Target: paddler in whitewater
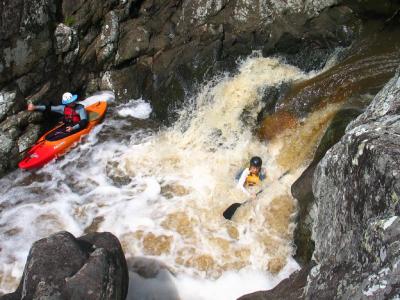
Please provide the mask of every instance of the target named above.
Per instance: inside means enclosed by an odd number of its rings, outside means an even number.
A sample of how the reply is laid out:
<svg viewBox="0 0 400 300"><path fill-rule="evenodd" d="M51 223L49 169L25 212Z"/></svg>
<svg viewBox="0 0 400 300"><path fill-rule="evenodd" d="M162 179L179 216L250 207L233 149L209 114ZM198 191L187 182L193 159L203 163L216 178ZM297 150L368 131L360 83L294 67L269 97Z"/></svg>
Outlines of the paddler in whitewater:
<svg viewBox="0 0 400 300"><path fill-rule="evenodd" d="M261 181L266 178L265 171L262 167L262 160L259 156L255 156L251 158L249 167L243 170L238 177L237 187L242 190L244 194L248 197L250 196L253 200L262 191L261 186ZM224 219L231 220L237 209L242 205L248 202L249 200L241 203L237 202L232 204L223 212Z"/></svg>
<svg viewBox="0 0 400 300"><path fill-rule="evenodd" d="M46 137L47 140L52 141L58 140L65 137L77 132L83 129L87 126L88 122L88 115L83 105L77 103L78 96L67 92L62 95L62 105L53 106L47 105L40 105L28 104L28 111L50 111L58 113L63 115L63 121L64 125L58 128L58 129L47 136Z"/></svg>
<svg viewBox="0 0 400 300"><path fill-rule="evenodd" d="M250 163L249 167L244 169L241 174L237 183L237 187L241 189L245 194L254 198L256 197L257 193L261 191L261 181L265 179L266 177L265 169L262 166L262 160L259 156L255 156L250 159Z"/></svg>

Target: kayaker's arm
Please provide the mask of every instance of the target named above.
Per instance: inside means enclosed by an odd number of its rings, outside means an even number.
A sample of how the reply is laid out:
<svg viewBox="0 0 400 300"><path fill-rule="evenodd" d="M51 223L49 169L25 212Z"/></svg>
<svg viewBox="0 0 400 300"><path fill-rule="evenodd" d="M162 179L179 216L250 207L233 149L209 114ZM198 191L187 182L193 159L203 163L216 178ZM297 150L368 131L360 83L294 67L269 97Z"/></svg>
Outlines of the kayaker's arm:
<svg viewBox="0 0 400 300"><path fill-rule="evenodd" d="M244 169L240 177L238 182L237 187L241 189L246 195L250 195L250 194L246 189L244 186L246 179L250 172L248 168Z"/></svg>
<svg viewBox="0 0 400 300"><path fill-rule="evenodd" d="M62 105L53 106L47 105L34 105L33 110L41 111L43 112L47 110L57 113L62 114L64 113L64 106Z"/></svg>
<svg viewBox="0 0 400 300"><path fill-rule="evenodd" d="M266 175L266 170L265 168L261 168L259 177L261 181L265 180L267 176Z"/></svg>
<svg viewBox="0 0 400 300"><path fill-rule="evenodd" d="M78 130L82 129L86 127L88 123L88 115L84 107L85 106L81 106L77 108L76 111L79 115L81 120L80 119L79 123L73 126L72 126L71 130Z"/></svg>

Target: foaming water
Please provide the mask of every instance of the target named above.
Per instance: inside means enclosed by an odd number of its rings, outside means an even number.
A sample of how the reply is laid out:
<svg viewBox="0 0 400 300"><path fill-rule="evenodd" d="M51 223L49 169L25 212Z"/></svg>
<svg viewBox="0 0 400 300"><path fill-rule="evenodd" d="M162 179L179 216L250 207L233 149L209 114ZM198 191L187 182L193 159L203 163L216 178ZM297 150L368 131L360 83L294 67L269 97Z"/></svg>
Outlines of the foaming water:
<svg viewBox="0 0 400 300"><path fill-rule="evenodd" d="M16 171L0 180L1 196L0 237L2 241L0 261L0 282L2 291L7 292L15 288L19 282L30 246L36 240L60 230L67 230L77 236L94 231L110 231L120 239L130 266L132 281L130 299L139 299L141 295L154 295L156 287L162 292L168 291L171 299L231 299L256 290L272 287L298 267L291 258L293 222L295 203L290 193L290 187L300 174L304 166L299 160L290 165L291 156L280 159L280 154L292 139L309 138L316 144L318 134L303 134L299 132L312 132L313 125L288 129L282 138L276 138L267 144L254 137L257 113L263 108L260 102L264 88L287 81L300 80L309 77L296 68L270 58L252 57L242 62L236 76L223 76L208 83L186 108L181 111L179 120L172 127L160 130L148 117L151 111L150 105L143 99L133 100L118 107L111 107L103 124L97 126L81 144L61 159L33 173ZM231 203L249 200L235 185L234 176L254 154L261 156L267 169L267 177L259 197L241 206L231 221L225 220L221 214ZM304 121L319 126L318 116ZM137 267L139 257L147 257L143 267Z"/></svg>
<svg viewBox="0 0 400 300"><path fill-rule="evenodd" d="M119 108L118 114L123 117L133 117L139 119L148 119L152 111L151 105L149 103L142 99L137 99L139 100L132 100L130 101L126 104Z"/></svg>
<svg viewBox="0 0 400 300"><path fill-rule="evenodd" d="M265 218L261 207L255 204L266 203L277 194L289 195L290 182L282 182L278 192L266 191L259 199L248 204L249 209L241 208L233 222L226 221L221 214L230 204L247 200L246 196L235 188L233 179L236 173L247 164L248 159L255 154L262 156L268 169L268 184L274 182L284 171L268 153L266 145L254 138L252 132L258 112L261 110L260 99L263 89L269 85L274 85L286 80L293 80L306 77L298 69L281 63L277 60L265 58L252 58L242 64L237 76L231 77L219 78L216 85L212 81L197 95L195 111L184 110L179 121L172 127L154 136L147 143L134 146L123 156L119 166L128 175L155 181L153 188L160 191L154 199L149 199L157 208L149 225L136 226L135 232L122 237L122 241L134 256L134 251L148 255L163 256L163 260L177 271L204 277L219 278L225 271L257 268L261 271L271 271L276 273L286 265L287 257L291 254L290 235L286 238L276 237L274 233L268 234L264 226ZM268 251L266 244L274 244L270 248L279 249L279 253Z"/></svg>

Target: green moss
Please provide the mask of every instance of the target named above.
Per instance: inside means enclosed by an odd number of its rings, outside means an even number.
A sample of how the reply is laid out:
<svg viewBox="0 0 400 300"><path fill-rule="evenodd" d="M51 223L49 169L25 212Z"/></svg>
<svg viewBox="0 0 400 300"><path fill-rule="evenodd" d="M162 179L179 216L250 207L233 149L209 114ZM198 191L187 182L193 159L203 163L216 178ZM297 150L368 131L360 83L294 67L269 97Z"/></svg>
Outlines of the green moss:
<svg viewBox="0 0 400 300"><path fill-rule="evenodd" d="M391 196L393 204L397 204L399 202L399 198L397 194L395 194L397 193L393 191L392 195Z"/></svg>
<svg viewBox="0 0 400 300"><path fill-rule="evenodd" d="M64 19L64 24L69 27L72 27L76 22L75 18L73 16L69 16Z"/></svg>

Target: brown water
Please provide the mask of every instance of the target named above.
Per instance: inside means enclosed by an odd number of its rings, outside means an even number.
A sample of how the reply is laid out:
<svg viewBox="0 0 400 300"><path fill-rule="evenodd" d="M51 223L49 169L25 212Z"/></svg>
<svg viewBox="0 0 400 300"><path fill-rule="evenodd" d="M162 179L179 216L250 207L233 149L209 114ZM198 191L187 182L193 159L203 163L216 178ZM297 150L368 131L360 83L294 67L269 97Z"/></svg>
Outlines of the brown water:
<svg viewBox="0 0 400 300"><path fill-rule="evenodd" d="M284 130L299 125L299 118L303 117L309 113L333 103L364 108L367 104L360 95L367 94L376 94L391 77L400 64L400 28L384 28L381 22L371 22L366 24L360 37L349 49L342 50L338 55L338 61L317 76L293 84L282 101L278 105L276 114L267 117L261 126L260 135L264 138L269 140Z"/></svg>

